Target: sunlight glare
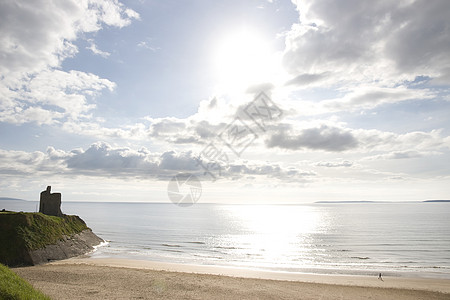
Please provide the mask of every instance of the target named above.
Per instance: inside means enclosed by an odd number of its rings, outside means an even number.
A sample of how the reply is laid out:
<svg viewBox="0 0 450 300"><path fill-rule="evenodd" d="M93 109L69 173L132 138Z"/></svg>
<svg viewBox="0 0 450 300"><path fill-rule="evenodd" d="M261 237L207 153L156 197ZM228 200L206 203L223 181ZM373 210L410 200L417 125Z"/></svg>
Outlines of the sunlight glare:
<svg viewBox="0 0 450 300"><path fill-rule="evenodd" d="M308 238L324 225L324 221L314 208L305 206L245 205L241 205L230 211L239 220L242 227L247 234L242 237L248 244L251 250L247 250L254 254L258 254L262 255L269 261L273 261L280 260L281 257L289 257L298 256L297 249L302 249L303 253L310 251Z"/></svg>
<svg viewBox="0 0 450 300"><path fill-rule="evenodd" d="M274 64L274 61L271 49L270 44L257 33L247 30L240 30L223 38L218 44L214 52L214 58L215 72L221 85L231 89L242 89L251 84L258 83L270 80L271 70Z"/></svg>

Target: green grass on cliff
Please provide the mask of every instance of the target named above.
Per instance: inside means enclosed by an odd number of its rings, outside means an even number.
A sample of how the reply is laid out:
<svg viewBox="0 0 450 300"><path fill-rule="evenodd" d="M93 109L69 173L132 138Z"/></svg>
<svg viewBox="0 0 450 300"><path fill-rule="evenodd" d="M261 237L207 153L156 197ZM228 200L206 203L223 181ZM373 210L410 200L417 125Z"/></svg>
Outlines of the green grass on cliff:
<svg viewBox="0 0 450 300"><path fill-rule="evenodd" d="M71 236L80 232L88 228L84 221L77 216L65 215L62 217L50 216L39 213L9 212L0 212L0 261L7 264L11 263L26 250L34 250L42 248L50 244L54 244L65 236Z"/></svg>
<svg viewBox="0 0 450 300"><path fill-rule="evenodd" d="M26 281L13 272L7 267L1 264L0 265L0 299L22 300L23 299L34 299L38 300L43 299L50 300L50 298L46 296L41 292L33 288L31 284Z"/></svg>

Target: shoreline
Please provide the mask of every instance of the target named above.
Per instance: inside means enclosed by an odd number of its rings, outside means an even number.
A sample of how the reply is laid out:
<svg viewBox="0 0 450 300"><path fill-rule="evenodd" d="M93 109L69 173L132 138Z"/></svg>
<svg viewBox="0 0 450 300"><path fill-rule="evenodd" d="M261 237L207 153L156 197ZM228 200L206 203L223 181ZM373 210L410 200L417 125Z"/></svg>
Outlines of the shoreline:
<svg viewBox="0 0 450 300"><path fill-rule="evenodd" d="M365 287L372 287L395 288L440 292L450 294L450 279L413 277L383 276L383 281L379 280L377 276L350 275L340 274L321 274L275 271L261 270L246 268L223 266L199 265L176 263L120 258L83 258L78 257L49 263L49 265L85 265L106 267L127 268L185 273L226 276L230 277L288 281L309 283L330 284Z"/></svg>
<svg viewBox="0 0 450 300"><path fill-rule="evenodd" d="M90 299L94 298L113 299L278 299L398 299L448 299L450 295L450 279L441 279L385 277L383 282L375 276L327 275L262 271L227 267L176 264L137 260L109 258L73 258L30 267L14 268L12 270L53 299Z"/></svg>
<svg viewBox="0 0 450 300"><path fill-rule="evenodd" d="M341 269L309 266L311 267L292 267L288 268L284 267L272 267L252 265L238 264L214 263L216 262L207 263L191 261L171 261L163 259L134 255L130 256L119 255L115 256L105 255L96 255L98 250L101 252L101 249L95 249L95 250L82 256L74 257L78 260L83 259L103 260L134 261L141 261L145 265L147 261L150 264L160 264L188 266L197 266L200 268L209 268L240 269L252 271L271 273L304 274L331 276L351 276L370 277L377 276L381 272L383 277L400 278L437 279L450 280L450 273L423 271L387 270L383 270L383 268L376 270L362 269L357 267L350 269Z"/></svg>

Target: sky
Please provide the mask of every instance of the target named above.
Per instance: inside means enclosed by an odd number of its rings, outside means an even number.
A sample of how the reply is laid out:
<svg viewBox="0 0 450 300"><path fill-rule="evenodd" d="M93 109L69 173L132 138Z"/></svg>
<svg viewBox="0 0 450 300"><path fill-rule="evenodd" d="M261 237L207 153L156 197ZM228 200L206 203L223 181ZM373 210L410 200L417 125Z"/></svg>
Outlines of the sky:
<svg viewBox="0 0 450 300"><path fill-rule="evenodd" d="M84 0L46 1L7 0L0 3L0 196L36 200L48 184L63 195L63 201L124 201L169 202L168 185L177 174L193 174L201 183L200 203L304 203L318 201L409 201L450 198L450 3L446 0L423 1L305 0L233 0L221 1Z"/></svg>

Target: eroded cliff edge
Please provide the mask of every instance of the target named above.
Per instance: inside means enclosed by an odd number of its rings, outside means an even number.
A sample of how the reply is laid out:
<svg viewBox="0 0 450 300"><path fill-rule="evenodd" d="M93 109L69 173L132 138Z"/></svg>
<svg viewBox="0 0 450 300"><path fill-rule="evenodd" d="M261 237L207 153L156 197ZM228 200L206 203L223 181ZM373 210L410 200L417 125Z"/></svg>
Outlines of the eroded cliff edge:
<svg viewBox="0 0 450 300"><path fill-rule="evenodd" d="M0 212L0 263L10 266L22 266L39 264L54 260L59 260L81 255L85 254L93 250L95 246L100 244L103 240L93 233L83 220L79 217L74 215L50 216L39 213L9 212Z"/></svg>

